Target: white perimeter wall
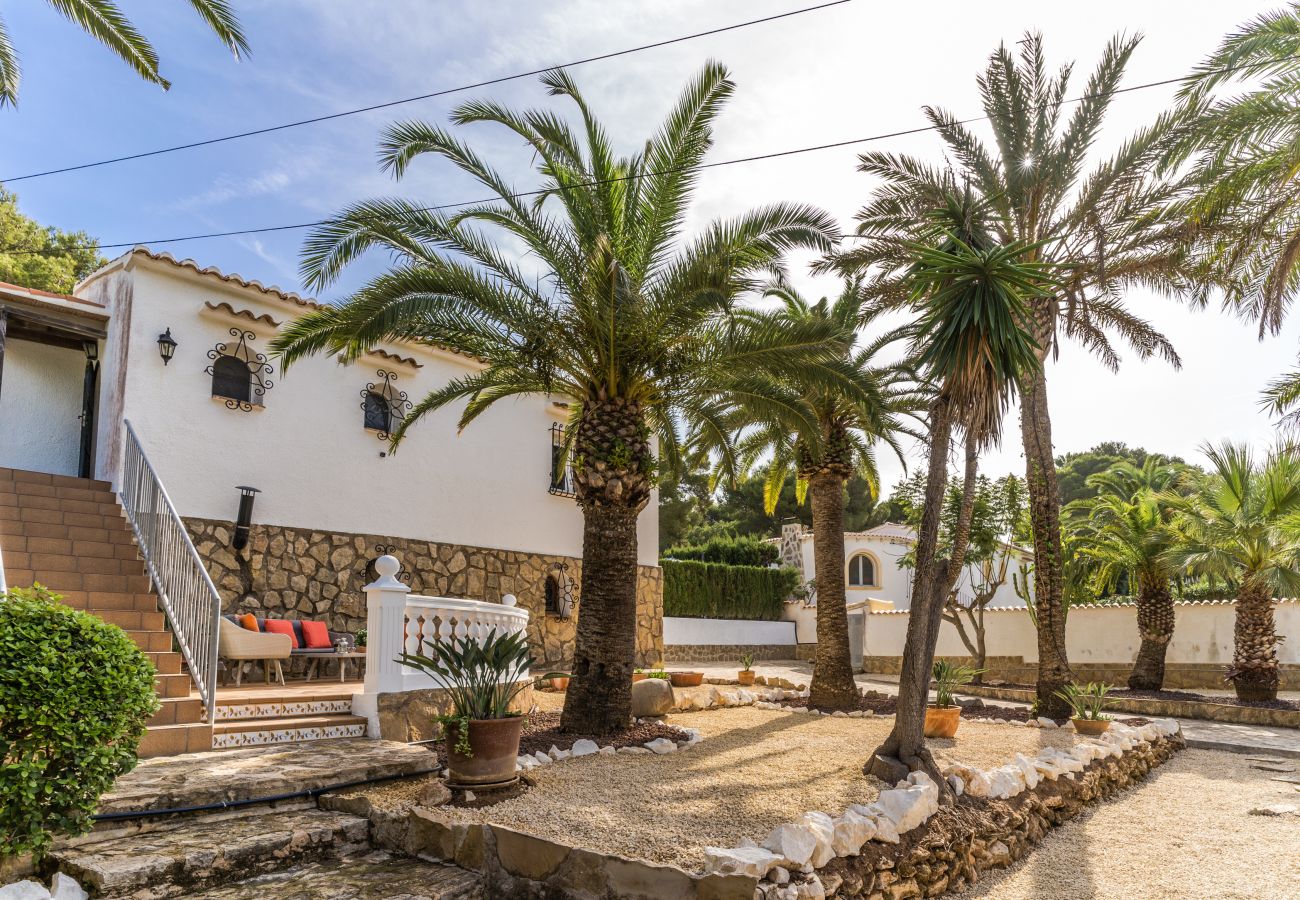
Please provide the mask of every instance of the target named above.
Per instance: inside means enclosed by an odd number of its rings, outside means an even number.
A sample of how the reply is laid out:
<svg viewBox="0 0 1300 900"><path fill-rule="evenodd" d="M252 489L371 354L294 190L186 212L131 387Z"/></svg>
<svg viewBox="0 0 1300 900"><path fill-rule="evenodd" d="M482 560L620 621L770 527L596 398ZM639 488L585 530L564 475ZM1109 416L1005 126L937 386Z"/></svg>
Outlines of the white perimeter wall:
<svg viewBox="0 0 1300 900"><path fill-rule="evenodd" d="M381 368L399 373L395 385L417 403L427 392L477 368L469 359L430 349L393 345L385 348L423 364L420 369L370 356L347 366L323 357L309 358L284 372L277 360L262 410L234 411L212 397L207 354L220 340L234 344L231 327L255 332L254 349L267 353L273 326L206 310L204 301L271 316L281 324L305 310L257 291L136 257L130 272L98 279L83 292L113 308L113 329L129 322L129 345L106 360L103 428L116 428L115 407L130 421L182 516L233 520L238 510L237 484L261 488L254 511L254 522L346 532L396 536L549 554L581 556L581 515L573 499L549 495L550 424L563 417L541 396L503 401L457 435L458 408L428 415L413 428L397 453L381 458L388 446L363 427L362 392ZM657 565L657 498L653 498L639 519L640 562ZM164 367L157 350L157 336L169 327L178 345L172 362ZM99 462L106 475L115 475L117 454L108 450ZM110 448L110 435L101 433L101 447Z"/></svg>
<svg viewBox="0 0 1300 900"><path fill-rule="evenodd" d="M80 351L11 338L5 347L3 379L0 389L0 466L74 476L78 474L80 436L85 355Z"/></svg>
<svg viewBox="0 0 1300 900"><path fill-rule="evenodd" d="M796 644L794 623L783 621L762 621L664 617L664 642L665 646L700 645L792 645Z"/></svg>
<svg viewBox="0 0 1300 900"><path fill-rule="evenodd" d="M1140 642L1137 632L1135 606L1117 607L1071 608L1066 625L1067 653L1071 662L1130 663L1135 659ZM1175 603L1175 631L1166 659L1172 663L1229 663L1233 656L1235 605L1228 603ZM990 611L986 617L986 647L989 656L1019 656L1034 664L1038 661L1036 632L1026 609ZM909 617L906 613L870 614L866 624L866 656L901 656ZM1300 601L1286 600L1276 606L1277 633L1286 637L1277 650L1280 663L1300 663ZM943 622L936 651L937 655L962 656L969 654L951 623Z"/></svg>

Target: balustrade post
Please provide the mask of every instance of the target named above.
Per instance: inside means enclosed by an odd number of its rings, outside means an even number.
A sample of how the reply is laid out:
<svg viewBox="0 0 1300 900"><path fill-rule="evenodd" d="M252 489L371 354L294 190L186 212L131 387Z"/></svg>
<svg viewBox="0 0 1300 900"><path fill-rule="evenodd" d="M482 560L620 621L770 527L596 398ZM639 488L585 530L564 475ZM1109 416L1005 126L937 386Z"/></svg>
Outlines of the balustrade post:
<svg viewBox="0 0 1300 900"><path fill-rule="evenodd" d="M405 613L410 588L396 579L401 564L390 554L375 560L376 581L364 587L367 598L367 629L366 670L363 693L354 696L353 712L368 719L368 735L374 739L380 736L378 719L377 698L380 693L396 692L402 689L404 669L396 660L404 651Z"/></svg>

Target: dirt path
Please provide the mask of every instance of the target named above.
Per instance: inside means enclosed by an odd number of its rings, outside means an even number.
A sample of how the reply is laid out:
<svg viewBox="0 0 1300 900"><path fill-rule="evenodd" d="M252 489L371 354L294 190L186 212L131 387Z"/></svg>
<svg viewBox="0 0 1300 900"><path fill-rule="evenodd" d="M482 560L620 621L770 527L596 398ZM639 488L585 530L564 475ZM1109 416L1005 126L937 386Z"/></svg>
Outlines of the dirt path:
<svg viewBox="0 0 1300 900"><path fill-rule="evenodd" d="M981 881L956 897L998 900L1091 900L1095 898L1140 897L1144 900L1215 898L1262 900L1300 897L1300 815L1269 817L1248 815L1250 809L1275 804L1300 805L1300 786L1271 780L1281 774L1255 769L1260 764L1237 754L1188 749L1154 772L1144 783L1054 831L1018 865ZM1282 765L1300 770L1300 763L1292 759Z"/></svg>

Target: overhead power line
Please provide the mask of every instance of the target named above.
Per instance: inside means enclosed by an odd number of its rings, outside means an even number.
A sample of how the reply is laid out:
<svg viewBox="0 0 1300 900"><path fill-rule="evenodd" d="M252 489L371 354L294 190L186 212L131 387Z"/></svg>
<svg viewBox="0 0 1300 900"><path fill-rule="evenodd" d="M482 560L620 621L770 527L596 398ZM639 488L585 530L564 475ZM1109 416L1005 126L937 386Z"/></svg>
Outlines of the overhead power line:
<svg viewBox="0 0 1300 900"><path fill-rule="evenodd" d="M552 70L574 67L680 43L826 9L847 3L853 0L831 0L820 4L629 48L472 83L413 96L242 132L136 153L0 179L0 183L10 183L99 167L213 145L343 118L536 76Z"/></svg>
<svg viewBox="0 0 1300 900"><path fill-rule="evenodd" d="M945 126L932 124L856 138L699 164L695 166L660 170L585 182L572 187L587 187L638 179L681 171L710 169L779 158L885 140L933 131ZM77 249L108 250L218 238L271 233L310 228L329 224L330 219L298 223L258 227L153 239L44 248L0 248L0 253L20 254L59 253ZM1054 105L1063 106L1100 97L1128 93L1185 82L1210 73L1200 73L1154 81L1108 91L1084 94L1059 101ZM500 199L519 199L554 192L554 188L539 188L510 194L505 197L494 196L417 208L421 212L434 212L494 202ZM945 125L967 125L989 120L988 114L953 121ZM1238 65L1212 70L1224 73L1251 66ZM1273 61L1300 60L1298 55Z"/></svg>

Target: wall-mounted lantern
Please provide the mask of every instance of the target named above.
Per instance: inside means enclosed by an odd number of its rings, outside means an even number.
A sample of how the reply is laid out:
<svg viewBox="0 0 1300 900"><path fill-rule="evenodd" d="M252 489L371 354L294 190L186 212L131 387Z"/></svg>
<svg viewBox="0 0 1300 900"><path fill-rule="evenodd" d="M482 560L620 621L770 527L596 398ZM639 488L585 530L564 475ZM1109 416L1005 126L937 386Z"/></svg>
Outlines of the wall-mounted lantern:
<svg viewBox="0 0 1300 900"><path fill-rule="evenodd" d="M241 550L247 545L250 533L253 508L256 494L260 492L257 488L246 486L237 486L241 494L237 519L231 543L232 548L237 551Z"/></svg>
<svg viewBox="0 0 1300 900"><path fill-rule="evenodd" d="M170 333L169 326L157 339L160 355L165 365L169 363L173 356L177 345L177 343Z"/></svg>

